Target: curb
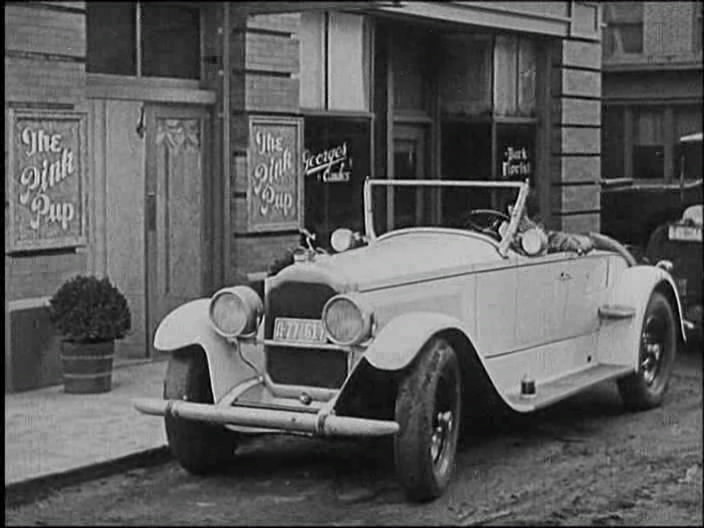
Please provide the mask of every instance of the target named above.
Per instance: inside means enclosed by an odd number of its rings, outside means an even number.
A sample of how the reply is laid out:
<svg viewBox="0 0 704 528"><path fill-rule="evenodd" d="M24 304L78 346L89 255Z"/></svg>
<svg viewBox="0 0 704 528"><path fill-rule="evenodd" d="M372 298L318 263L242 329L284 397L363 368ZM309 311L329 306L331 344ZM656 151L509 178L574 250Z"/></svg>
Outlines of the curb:
<svg viewBox="0 0 704 528"><path fill-rule="evenodd" d="M167 445L153 448L123 456L119 458L87 465L61 472L41 476L5 485L5 508L21 506L45 498L58 489L96 479L103 478L122 472L141 467L150 467L163 464L173 459Z"/></svg>

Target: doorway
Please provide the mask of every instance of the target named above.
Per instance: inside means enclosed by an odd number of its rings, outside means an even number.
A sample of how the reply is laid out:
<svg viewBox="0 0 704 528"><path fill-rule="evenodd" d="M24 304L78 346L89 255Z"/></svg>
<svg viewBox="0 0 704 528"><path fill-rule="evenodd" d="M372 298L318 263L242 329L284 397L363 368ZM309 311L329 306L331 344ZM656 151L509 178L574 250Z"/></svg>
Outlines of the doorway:
<svg viewBox="0 0 704 528"><path fill-rule="evenodd" d="M394 179L414 180L427 179L427 144L425 127L414 125L395 125L394 130L393 150L394 162ZM429 225L432 220L432 209L431 196L435 196L433 189L416 186L409 187L394 187L391 191L389 200L393 203L391 218L392 224L388 229L396 229L424 225Z"/></svg>
<svg viewBox="0 0 704 528"><path fill-rule="evenodd" d="M159 322L173 309L191 300L205 296L212 277L207 257L210 253L210 222L204 211L209 211L209 156L206 146L211 144L206 135L210 129L208 109L202 107L163 105L145 106L146 141L145 223L148 351L153 356L153 336Z"/></svg>

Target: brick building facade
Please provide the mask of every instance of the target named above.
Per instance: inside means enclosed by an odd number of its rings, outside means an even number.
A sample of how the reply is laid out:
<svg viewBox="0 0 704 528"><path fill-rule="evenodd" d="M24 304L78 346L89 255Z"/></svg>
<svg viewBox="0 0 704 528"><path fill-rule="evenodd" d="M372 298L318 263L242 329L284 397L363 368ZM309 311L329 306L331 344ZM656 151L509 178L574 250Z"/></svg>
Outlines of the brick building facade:
<svg viewBox="0 0 704 528"><path fill-rule="evenodd" d="M163 315L187 299L208 295L225 284L261 279L271 262L299 241L298 227L307 226L324 240L338 224L361 228L361 186L364 178L530 178L537 192L542 219L553 229L599 230L601 115L601 14L597 2L255 2L101 3L65 2L8 3L5 10L6 168L6 390L21 390L60 381L59 344L46 318L46 302L62 281L79 272L109 276L127 296L133 315L133 333L117 345L120 358L151 357L151 333ZM444 222L462 211L450 194L404 195L381 195L376 222L385 229L416 221ZM67 174L43 191L33 164L58 163L60 141L75 159ZM29 140L37 137L56 138L56 150L34 153ZM34 217L48 203L64 204L65 221L48 213Z"/></svg>
<svg viewBox="0 0 704 528"><path fill-rule="evenodd" d="M651 232L661 223L679 216L684 206L679 197L681 156L679 138L702 131L703 78L704 70L702 59L702 1L649 1L645 2L604 2L603 90L602 173L605 185L603 196L602 223L606 232L631 243L645 245ZM701 182L689 200L701 201ZM638 205L631 211L630 203ZM692 177L701 179L701 173Z"/></svg>

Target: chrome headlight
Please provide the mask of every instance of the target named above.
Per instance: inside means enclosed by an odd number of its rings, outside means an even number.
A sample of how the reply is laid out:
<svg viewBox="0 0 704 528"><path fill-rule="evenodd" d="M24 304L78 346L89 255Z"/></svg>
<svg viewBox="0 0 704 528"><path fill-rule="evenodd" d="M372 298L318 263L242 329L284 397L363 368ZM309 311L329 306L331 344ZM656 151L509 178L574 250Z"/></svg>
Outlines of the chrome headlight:
<svg viewBox="0 0 704 528"><path fill-rule="evenodd" d="M365 340L371 335L373 314L370 308L355 296L342 294L334 296L325 304L322 314L322 320L324 328L331 341L339 345L348 345L357 344Z"/></svg>
<svg viewBox="0 0 704 528"><path fill-rule="evenodd" d="M209 304L209 315L211 323L216 331L221 335L229 338L249 334L255 332L259 321L263 313L263 304L258 294L251 288L247 286L236 286L222 289L214 294Z"/></svg>

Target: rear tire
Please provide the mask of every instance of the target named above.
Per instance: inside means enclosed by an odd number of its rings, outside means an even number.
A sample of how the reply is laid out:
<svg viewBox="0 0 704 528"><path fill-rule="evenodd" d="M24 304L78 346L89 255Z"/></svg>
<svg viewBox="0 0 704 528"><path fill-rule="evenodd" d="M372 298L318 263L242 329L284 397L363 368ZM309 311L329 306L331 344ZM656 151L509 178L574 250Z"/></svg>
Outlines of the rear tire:
<svg viewBox="0 0 704 528"><path fill-rule="evenodd" d="M165 415L165 428L169 446L173 455L183 468L192 474L203 475L210 473L233 460L238 438L237 434L221 426ZM164 399L182 400L197 403L214 403L205 357L202 351L193 348L175 352L169 360L164 388Z"/></svg>
<svg viewBox="0 0 704 528"><path fill-rule="evenodd" d="M654 292L650 298L644 316L639 342L638 371L628 376L618 380L618 389L625 407L630 410L636 411L650 409L660 405L666 392L673 366L678 342L676 322L672 307L666 297L658 292Z"/></svg>
<svg viewBox="0 0 704 528"><path fill-rule="evenodd" d="M415 501L430 501L441 495L449 483L454 469L461 412L461 377L458 360L452 346L445 339L433 338L426 344L400 384L395 407L395 417L400 427L394 441L394 457L397 476L409 499Z"/></svg>

